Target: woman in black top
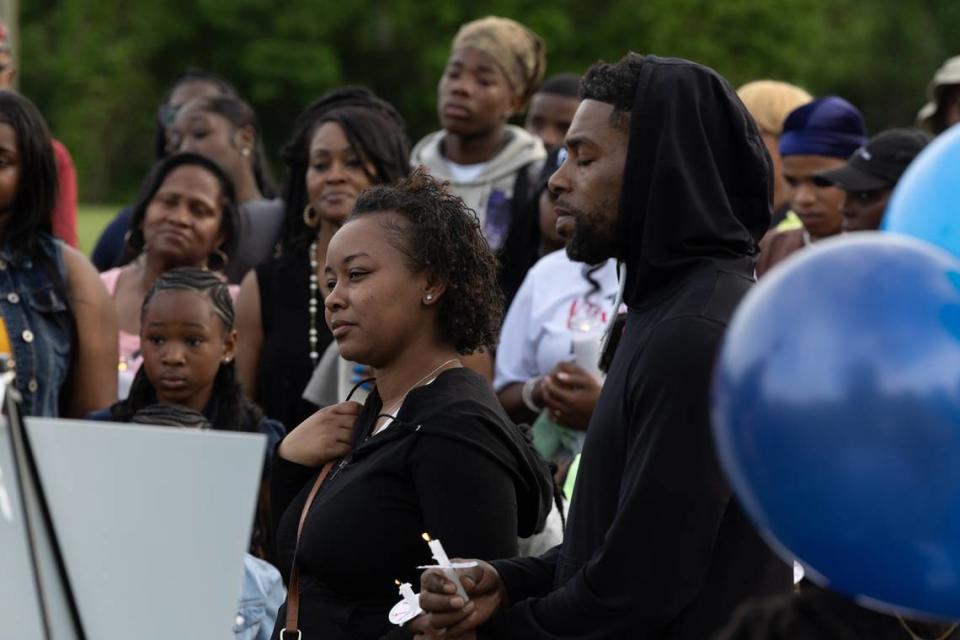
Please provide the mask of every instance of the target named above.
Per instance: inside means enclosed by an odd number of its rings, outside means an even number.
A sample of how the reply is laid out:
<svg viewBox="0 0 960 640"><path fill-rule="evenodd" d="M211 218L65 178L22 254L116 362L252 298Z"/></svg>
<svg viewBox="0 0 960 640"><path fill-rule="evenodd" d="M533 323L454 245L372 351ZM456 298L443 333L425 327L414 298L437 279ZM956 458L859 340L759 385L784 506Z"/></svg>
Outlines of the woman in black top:
<svg viewBox="0 0 960 640"><path fill-rule="evenodd" d="M282 514L276 533L282 569L288 573L294 561L300 570L300 627L305 637L348 638L412 637L410 631L392 626L386 616L398 597L394 580L413 582L419 576L415 566L433 563L422 532L441 540L450 556L504 557L517 552L517 536L528 536L541 527L550 507L551 483L550 473L503 411L485 379L461 365L459 355L494 344L502 310L494 258L481 233L476 217L434 180L419 171L395 187L375 187L361 194L349 220L334 236L327 251L325 312L343 357L372 367L377 385L363 407L349 401L323 409L292 431L278 447L273 490L275 513ZM319 490L305 520L299 548L295 555L298 521L320 465L341 458ZM281 610L273 638L279 638L286 610Z"/></svg>
<svg viewBox="0 0 960 640"><path fill-rule="evenodd" d="M289 170L284 192L285 220L281 234L282 256L261 264L244 278L238 302L238 333L243 336L237 353L238 376L248 397L262 407L266 415L283 423L290 430L317 409L301 396L331 337L322 317L323 292L320 274L330 239L347 217L360 191L371 185L394 182L408 174L409 146L402 119L392 106L361 87L331 91L308 107L299 118L292 138L281 152Z"/></svg>

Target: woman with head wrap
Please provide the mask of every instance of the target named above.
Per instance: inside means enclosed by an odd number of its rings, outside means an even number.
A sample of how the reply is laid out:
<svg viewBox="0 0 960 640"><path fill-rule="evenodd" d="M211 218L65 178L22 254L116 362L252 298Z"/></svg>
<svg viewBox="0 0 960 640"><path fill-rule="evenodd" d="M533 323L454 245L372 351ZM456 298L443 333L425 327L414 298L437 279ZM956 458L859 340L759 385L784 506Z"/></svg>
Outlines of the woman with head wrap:
<svg viewBox="0 0 960 640"><path fill-rule="evenodd" d="M779 143L779 151L782 158L782 173L787 183L793 190L791 201L792 210L800 219L802 227L780 231L772 229L760 243L761 254L756 270L758 277L796 251L823 238L839 234L842 230L843 217L840 210L844 197L843 191L817 174L845 165L848 157L867 142L867 132L863 117L855 107L844 99L830 95L799 107L787 117Z"/></svg>
<svg viewBox="0 0 960 640"><path fill-rule="evenodd" d="M545 50L542 40L524 26L510 19L490 16L463 25L454 39L449 58L438 87L438 114L442 129L423 138L413 149L412 165L423 165L438 179L449 182L451 192L461 197L478 215L484 235L493 250L500 254L501 272L509 270L504 249L507 239L522 216L521 212L529 186L533 184L546 154L541 140L519 127L507 124L508 119L521 113L542 81L545 69Z"/></svg>

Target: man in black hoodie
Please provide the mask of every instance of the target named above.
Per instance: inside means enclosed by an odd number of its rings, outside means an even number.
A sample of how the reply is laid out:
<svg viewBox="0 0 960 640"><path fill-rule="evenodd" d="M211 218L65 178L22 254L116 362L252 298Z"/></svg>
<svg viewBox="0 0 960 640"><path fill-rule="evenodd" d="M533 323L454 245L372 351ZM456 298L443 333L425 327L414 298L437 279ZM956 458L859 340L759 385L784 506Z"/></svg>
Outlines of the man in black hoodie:
<svg viewBox="0 0 960 640"><path fill-rule="evenodd" d="M471 601L464 603L438 571L428 571L422 578L421 606L431 614L416 627L443 629L446 637L515 638L709 638L745 599L790 590L792 570L769 550L742 514L718 465L709 423L709 390L712 368L727 324L737 304L753 284L758 241L769 225L772 182L769 158L752 119L724 79L710 69L687 61L629 54L616 64L599 63L588 71L581 86L582 102L566 137L568 157L549 183L557 195L558 228L566 237L570 256L591 263L615 256L626 269L621 284L629 313L599 401L590 423L563 544L539 558L500 560L462 573Z"/></svg>

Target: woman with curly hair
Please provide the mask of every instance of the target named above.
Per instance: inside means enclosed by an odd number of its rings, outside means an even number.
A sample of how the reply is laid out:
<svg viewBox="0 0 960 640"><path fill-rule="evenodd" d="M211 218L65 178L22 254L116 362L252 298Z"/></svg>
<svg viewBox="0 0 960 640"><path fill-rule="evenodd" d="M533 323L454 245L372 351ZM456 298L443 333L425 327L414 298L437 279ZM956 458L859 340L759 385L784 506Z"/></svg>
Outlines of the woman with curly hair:
<svg viewBox="0 0 960 640"><path fill-rule="evenodd" d="M349 401L323 409L293 430L281 443L274 469L273 503L278 515L277 541L282 571L299 571L299 620L278 623L273 637L294 626L310 637L349 638L412 637L407 629L392 629L386 614L398 598L394 580L414 581L418 565L433 563L421 533L441 539L449 554L501 558L517 551L517 536L527 537L541 527L550 507L551 481L549 471L504 412L484 377L461 365L460 356L495 344L503 306L496 283L496 262L473 212L420 170L397 185L372 187L359 196L350 217L331 239L326 255L325 282L330 292L325 301L326 319L343 357L372 367L376 386L363 406ZM340 459L309 502L320 467ZM298 542L300 515L305 514Z"/></svg>

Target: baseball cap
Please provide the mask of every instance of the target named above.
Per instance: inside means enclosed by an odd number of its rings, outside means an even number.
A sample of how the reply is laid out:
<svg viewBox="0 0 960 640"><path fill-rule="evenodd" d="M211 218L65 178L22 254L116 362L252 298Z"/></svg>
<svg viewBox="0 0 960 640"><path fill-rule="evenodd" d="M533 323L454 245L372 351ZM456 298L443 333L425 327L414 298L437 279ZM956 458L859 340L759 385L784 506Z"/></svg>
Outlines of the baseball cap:
<svg viewBox="0 0 960 640"><path fill-rule="evenodd" d="M873 191L894 186L909 165L931 139L928 135L920 131L912 129L891 129L879 133L851 155L846 165L816 174L818 178L849 192Z"/></svg>

